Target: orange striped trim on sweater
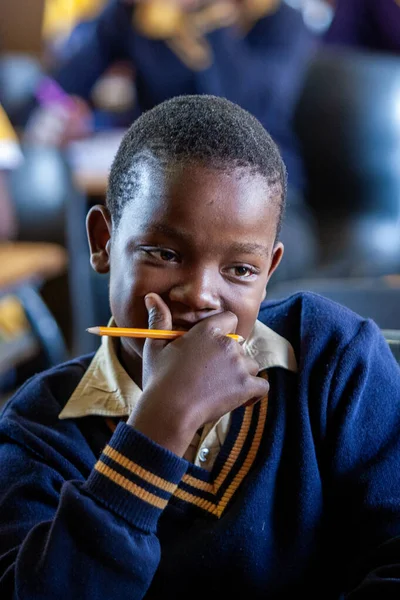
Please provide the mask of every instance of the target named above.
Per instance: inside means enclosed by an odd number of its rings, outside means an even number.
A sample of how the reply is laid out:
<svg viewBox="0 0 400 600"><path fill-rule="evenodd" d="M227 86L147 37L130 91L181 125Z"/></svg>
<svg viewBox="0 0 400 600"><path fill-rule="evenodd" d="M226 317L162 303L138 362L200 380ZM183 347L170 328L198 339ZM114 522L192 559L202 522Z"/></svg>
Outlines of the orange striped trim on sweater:
<svg viewBox="0 0 400 600"><path fill-rule="evenodd" d="M168 503L168 500L160 498L135 484L120 474L100 461L98 461L94 468L97 471L115 483L140 499L163 511Z"/></svg>

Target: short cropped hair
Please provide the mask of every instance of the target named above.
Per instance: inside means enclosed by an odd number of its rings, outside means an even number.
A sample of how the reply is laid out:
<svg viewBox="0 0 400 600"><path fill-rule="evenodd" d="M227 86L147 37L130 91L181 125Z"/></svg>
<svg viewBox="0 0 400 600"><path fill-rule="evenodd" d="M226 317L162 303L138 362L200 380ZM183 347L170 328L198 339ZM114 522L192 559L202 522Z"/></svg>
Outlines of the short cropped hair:
<svg viewBox="0 0 400 600"><path fill-rule="evenodd" d="M275 201L279 202L278 208L277 235L279 234L285 206L287 187L287 178L286 169L277 146L269 134L255 117L237 105L223 98L207 95L190 95L175 97L142 114L132 125L124 136L112 165L109 180L106 202L114 223L117 227L124 208L132 200L139 189L142 181L141 165L145 162L161 163L167 165L171 163L200 163L205 166L223 170L230 170L238 167L248 169L264 177L270 187L276 187Z"/></svg>

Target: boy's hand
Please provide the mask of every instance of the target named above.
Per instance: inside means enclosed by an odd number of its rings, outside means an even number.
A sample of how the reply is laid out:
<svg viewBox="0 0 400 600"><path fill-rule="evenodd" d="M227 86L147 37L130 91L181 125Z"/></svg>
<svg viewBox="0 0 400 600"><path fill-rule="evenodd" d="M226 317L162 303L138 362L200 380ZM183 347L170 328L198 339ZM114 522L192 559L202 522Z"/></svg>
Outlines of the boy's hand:
<svg viewBox="0 0 400 600"><path fill-rule="evenodd" d="M138 405L127 422L159 444L179 455L183 456L197 430L206 423L216 421L222 416L254 398L261 398L267 394L270 385L264 379L256 377L259 367L255 360L246 356L239 343L225 336L236 331L237 319L233 313L226 312L204 319L198 323L185 335L172 342L147 339L144 346L143 359L143 393ZM149 314L149 327L156 329L172 329L172 318L169 309L157 294L149 294L146 298L146 304Z"/></svg>

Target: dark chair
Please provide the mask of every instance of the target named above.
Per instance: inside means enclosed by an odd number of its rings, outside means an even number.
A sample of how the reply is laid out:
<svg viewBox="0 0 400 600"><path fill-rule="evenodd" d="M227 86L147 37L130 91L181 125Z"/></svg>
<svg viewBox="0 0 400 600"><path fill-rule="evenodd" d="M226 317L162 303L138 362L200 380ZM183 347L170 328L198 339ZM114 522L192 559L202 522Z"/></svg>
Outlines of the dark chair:
<svg viewBox="0 0 400 600"><path fill-rule="evenodd" d="M72 183L70 171L62 153L54 148L35 145L23 145L24 159L18 168L10 173L10 192L15 207L18 226L18 239L24 241L36 241L57 243L66 246L66 208L72 194L77 193Z"/></svg>
<svg viewBox="0 0 400 600"><path fill-rule="evenodd" d="M43 75L43 71L39 60L31 55L20 52L21 53L5 53L0 58L0 102L14 125L18 128L25 125L34 102L34 94L40 79Z"/></svg>
<svg viewBox="0 0 400 600"><path fill-rule="evenodd" d="M61 330L43 298L41 291L44 283L58 276L66 270L67 254L63 248L55 244L25 243L3 243L0 246L0 301L3 311L5 302L20 306L28 326L22 326L18 318L17 327L12 327L8 312L6 320L7 328L11 328L12 332L10 336L3 336L4 331L0 329L0 391L2 394L9 385L16 387L24 382L26 378L41 370L58 364L66 360L69 355Z"/></svg>
<svg viewBox="0 0 400 600"><path fill-rule="evenodd" d="M391 349L394 356L399 364L400 366L400 330L383 330L383 334Z"/></svg>
<svg viewBox="0 0 400 600"><path fill-rule="evenodd" d="M309 291L319 294L343 305L364 317L373 319L381 329L390 330L400 329L400 282L395 278L378 277L374 278L358 278L326 279L320 278L309 280L301 280L276 284L269 289L268 300L281 299L299 291Z"/></svg>
<svg viewBox="0 0 400 600"><path fill-rule="evenodd" d="M307 177L306 198L313 210L319 226L321 251L321 275L350 276L365 276L397 272L400 267L400 171L399 167L400 143L400 58L392 55L337 50L320 50L311 64L296 112L295 124L304 158Z"/></svg>
<svg viewBox="0 0 400 600"><path fill-rule="evenodd" d="M87 199L78 189L74 182L72 172L67 159L62 152L54 148L34 145L23 146L24 162L10 175L10 190L16 211L18 226L18 240L26 242L48 242L60 244L68 250L68 271L58 279L47 282L43 294L47 304L61 326L72 354L77 355L95 350L100 342L97 338L86 333L85 329L93 325L104 324L108 320L107 278L98 276L90 267L85 221L89 205Z"/></svg>

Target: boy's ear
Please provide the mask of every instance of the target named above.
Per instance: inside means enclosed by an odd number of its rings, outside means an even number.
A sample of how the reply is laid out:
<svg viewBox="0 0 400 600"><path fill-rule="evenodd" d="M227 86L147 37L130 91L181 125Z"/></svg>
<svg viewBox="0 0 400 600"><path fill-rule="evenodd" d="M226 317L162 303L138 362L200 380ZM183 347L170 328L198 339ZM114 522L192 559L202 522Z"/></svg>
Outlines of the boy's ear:
<svg viewBox="0 0 400 600"><path fill-rule="evenodd" d="M104 274L109 272L110 264L110 251L112 226L111 221L111 217L107 208L102 205L95 205L90 210L86 219L86 226L88 239L90 250L90 262L92 267L97 273Z"/></svg>
<svg viewBox="0 0 400 600"><path fill-rule="evenodd" d="M267 283L268 283L272 275L278 267L282 259L284 252L284 246L282 242L278 242L273 248L271 264L269 270ZM265 288L263 300L265 299L267 293L266 286Z"/></svg>

